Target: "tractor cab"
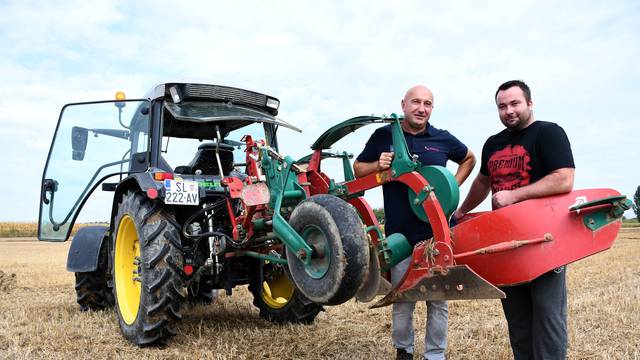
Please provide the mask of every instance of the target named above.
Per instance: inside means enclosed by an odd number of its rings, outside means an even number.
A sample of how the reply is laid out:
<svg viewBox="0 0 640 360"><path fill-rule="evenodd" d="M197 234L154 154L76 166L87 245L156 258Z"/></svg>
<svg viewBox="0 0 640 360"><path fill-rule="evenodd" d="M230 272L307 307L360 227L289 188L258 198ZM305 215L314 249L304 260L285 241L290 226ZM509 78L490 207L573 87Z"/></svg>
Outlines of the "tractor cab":
<svg viewBox="0 0 640 360"><path fill-rule="evenodd" d="M276 132L280 126L301 131L277 117L279 100L271 96L236 88L204 84L169 83L156 86L142 99L126 99L124 93L118 92L114 100L67 104L62 108L44 171L42 182L38 234L40 241L66 241L78 214L89 197L102 184L101 191L115 191L119 185L135 179L143 189L151 187L154 173L164 173L163 178L186 176L207 177L208 183L217 184L227 175L246 173L246 154L242 140L246 136L263 140L271 147L277 149Z"/></svg>

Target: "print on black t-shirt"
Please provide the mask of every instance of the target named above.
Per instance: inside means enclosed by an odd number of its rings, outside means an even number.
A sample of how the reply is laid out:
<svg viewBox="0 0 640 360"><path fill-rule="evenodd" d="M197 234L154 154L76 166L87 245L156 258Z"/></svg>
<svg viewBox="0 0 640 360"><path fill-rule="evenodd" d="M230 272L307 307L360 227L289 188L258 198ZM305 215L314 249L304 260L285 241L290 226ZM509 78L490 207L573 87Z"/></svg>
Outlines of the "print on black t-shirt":
<svg viewBox="0 0 640 360"><path fill-rule="evenodd" d="M493 180L491 184L493 193L504 190L512 190L529 184L531 177L530 173L531 167L530 165L531 157L528 151L521 145L507 145L506 147L493 153L489 159L487 164L489 175Z"/></svg>

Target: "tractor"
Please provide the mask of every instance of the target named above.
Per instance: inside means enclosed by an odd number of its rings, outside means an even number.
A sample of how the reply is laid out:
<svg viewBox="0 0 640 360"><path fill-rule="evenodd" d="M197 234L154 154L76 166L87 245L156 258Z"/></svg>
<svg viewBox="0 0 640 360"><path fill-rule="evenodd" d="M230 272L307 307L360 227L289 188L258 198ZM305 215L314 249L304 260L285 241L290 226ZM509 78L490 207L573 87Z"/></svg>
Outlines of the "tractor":
<svg viewBox="0 0 640 360"><path fill-rule="evenodd" d="M167 83L154 87L143 99L129 100L120 92L113 101L67 104L62 109L43 175L38 236L43 241L67 241L79 212L89 198L112 193L109 225L81 227L74 237L69 250L67 269L75 273L77 300L82 310L104 309L114 305L123 335L131 342L140 346L165 343L173 334L184 301L209 303L222 288L230 295L235 286L247 284L261 317L276 323L312 323L324 305L340 304L352 298L368 272L369 249L363 225L355 209L340 198L326 194L311 196L309 181L292 158L278 154L277 132L279 128L301 131L277 117L280 100L272 96L232 87L186 83Z"/></svg>
<svg viewBox="0 0 640 360"><path fill-rule="evenodd" d="M491 212L470 214L458 225L450 229L448 218L458 205L459 190L452 174L438 166L422 166L408 151L398 116L363 116L349 119L328 129L311 145L312 154L297 160L278 151L277 130L301 131L277 116L280 102L276 97L242 89L209 84L167 83L154 87L143 99L129 100L120 92L113 101L66 104L61 111L42 179L38 238L47 241L67 241L80 210L91 211L91 200L100 198L112 202L109 224L81 227L72 239L66 268L75 274L77 299L81 310L99 310L114 306L123 336L137 346L164 344L174 335L184 302L210 303L222 288L230 296L235 286L248 285L260 317L275 323L311 323L324 306L340 305L353 298L366 303L384 294L374 307L405 300L504 298L498 287L529 281L549 270L609 248L617 235L622 214L630 205L630 201L612 189L579 190L566 194L527 201ZM371 207L363 196L365 191L393 181L401 182L410 188L407 205L433 229L433 236L412 248L402 234L384 235ZM391 168L356 180L352 172L349 153L329 151L336 142L367 124L391 125L395 154ZM412 264L401 282L392 290L387 270L411 255ZM343 181L336 181L322 170L321 164L330 157L343 161ZM534 214L538 220L517 224L510 219Z"/></svg>

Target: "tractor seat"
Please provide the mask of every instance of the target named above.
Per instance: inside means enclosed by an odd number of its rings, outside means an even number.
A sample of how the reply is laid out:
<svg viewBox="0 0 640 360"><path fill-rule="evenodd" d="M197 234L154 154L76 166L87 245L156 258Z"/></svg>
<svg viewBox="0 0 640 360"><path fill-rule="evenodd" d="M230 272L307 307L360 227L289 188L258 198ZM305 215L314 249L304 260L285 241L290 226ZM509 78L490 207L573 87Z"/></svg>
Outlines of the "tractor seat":
<svg viewBox="0 0 640 360"><path fill-rule="evenodd" d="M219 175L218 163L216 157L216 143L212 142L208 142L200 145L192 161L186 166L180 166L176 167L175 172L183 174L193 174L200 169L203 175ZM223 173L227 174L234 169L233 154L234 147L228 144L220 143L218 149Z"/></svg>

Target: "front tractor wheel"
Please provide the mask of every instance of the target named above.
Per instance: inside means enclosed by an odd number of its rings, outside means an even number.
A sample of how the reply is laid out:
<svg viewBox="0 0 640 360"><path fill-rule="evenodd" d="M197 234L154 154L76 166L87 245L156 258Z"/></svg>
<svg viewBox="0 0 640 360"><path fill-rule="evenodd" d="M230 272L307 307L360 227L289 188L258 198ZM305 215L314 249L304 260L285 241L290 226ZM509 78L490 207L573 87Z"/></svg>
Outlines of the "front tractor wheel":
<svg viewBox="0 0 640 360"><path fill-rule="evenodd" d="M114 301L112 289L109 287L105 278L104 272L98 271L92 272L79 272L75 273L75 288L77 296L77 302L80 306L80 311L96 311L108 309L114 306Z"/></svg>
<svg viewBox="0 0 640 360"><path fill-rule="evenodd" d="M114 306L114 300L113 289L109 285L107 275L108 264L107 247L105 241L100 249L98 262L96 270L91 272L75 272L75 288L77 296L77 302L80 306L80 311L96 311L109 309Z"/></svg>
<svg viewBox="0 0 640 360"><path fill-rule="evenodd" d="M180 247L179 232L173 215L159 204L153 204L140 192L127 192L120 203L115 223L115 234L112 247L114 284L114 291L120 327L126 339L139 346L163 344L174 334L172 329L175 323L181 319L180 306L185 297L184 284L181 275L183 259Z"/></svg>
<svg viewBox="0 0 640 360"><path fill-rule="evenodd" d="M259 316L264 319L278 324L295 323L309 324L313 322L318 313L323 310L322 306L316 304L305 298L295 286L288 278L282 266L267 264L263 268L263 281L261 285L256 281L250 284L249 289L253 296L253 303L259 310Z"/></svg>
<svg viewBox="0 0 640 360"><path fill-rule="evenodd" d="M322 194L313 196L299 204L294 210L289 220L290 224L313 250L310 263L306 265L287 247L288 268L293 279L297 286L307 298L316 303L324 305L337 305L345 302L354 297L362 285L369 270L369 248L363 224L355 209L343 200L334 196Z"/></svg>

